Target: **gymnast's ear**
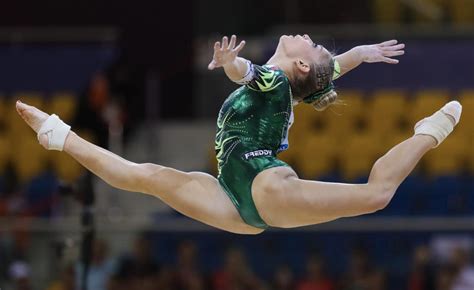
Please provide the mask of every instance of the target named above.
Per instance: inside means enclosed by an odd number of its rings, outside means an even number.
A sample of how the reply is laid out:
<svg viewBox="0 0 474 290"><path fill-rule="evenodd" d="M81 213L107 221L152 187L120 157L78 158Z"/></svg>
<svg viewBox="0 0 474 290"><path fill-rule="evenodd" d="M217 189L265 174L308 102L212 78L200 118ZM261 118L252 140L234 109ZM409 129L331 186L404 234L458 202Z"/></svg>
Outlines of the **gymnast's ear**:
<svg viewBox="0 0 474 290"><path fill-rule="evenodd" d="M305 74L309 73L310 69L310 64L305 61L302 59L299 59L295 60L295 65L298 70L299 71L304 74Z"/></svg>

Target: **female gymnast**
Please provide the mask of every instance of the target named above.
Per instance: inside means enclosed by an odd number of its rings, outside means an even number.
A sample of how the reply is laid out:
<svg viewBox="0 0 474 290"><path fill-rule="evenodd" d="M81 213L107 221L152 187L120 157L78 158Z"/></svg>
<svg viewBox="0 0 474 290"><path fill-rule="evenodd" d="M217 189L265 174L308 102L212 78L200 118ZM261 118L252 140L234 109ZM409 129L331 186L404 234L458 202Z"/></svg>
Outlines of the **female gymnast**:
<svg viewBox="0 0 474 290"><path fill-rule="evenodd" d="M244 40L236 47L236 36L215 43L213 59L207 68L212 69L223 67L228 78L241 86L231 94L223 104L218 117L215 149L218 161L218 178L202 172L184 172L171 168L150 163L139 164L128 161L81 138L55 115L49 115L18 100L15 106L19 114L37 134L40 144L49 150L63 150L88 169L112 186L120 189L149 194L159 198L176 210L192 218L220 229L239 234L257 234L269 227L291 228L327 222L338 218L362 215L382 209L388 204L399 186L425 153L438 145L448 136L459 121L462 109L461 105L455 101L450 102L432 115L418 122L414 128L414 135L396 146L374 163L367 184L333 183L303 180L285 163L277 159L277 153L288 148L287 135L293 120L293 106L302 103L313 106L316 110L323 110L337 99L332 80L364 63L383 62L394 64L399 62L392 57L404 54L404 44L397 44L396 39L378 44L358 46L345 53L333 57L324 47L313 42L308 35L284 36L280 39L274 54L263 67L237 56L245 44Z"/></svg>

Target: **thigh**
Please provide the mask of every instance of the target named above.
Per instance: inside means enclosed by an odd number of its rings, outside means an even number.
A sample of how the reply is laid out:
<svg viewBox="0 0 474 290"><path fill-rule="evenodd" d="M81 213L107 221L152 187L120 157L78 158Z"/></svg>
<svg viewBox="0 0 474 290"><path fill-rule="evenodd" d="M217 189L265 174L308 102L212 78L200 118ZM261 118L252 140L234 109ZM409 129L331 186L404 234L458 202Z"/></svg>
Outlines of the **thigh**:
<svg viewBox="0 0 474 290"><path fill-rule="evenodd" d="M261 172L254 181L252 194L257 208L261 216L269 225L279 227L296 227L316 224L333 220L342 217L354 216L372 212L376 201L374 198L373 189L367 184L350 184L313 181L299 179L294 171L289 168L283 167L276 167Z"/></svg>
<svg viewBox="0 0 474 290"><path fill-rule="evenodd" d="M237 210L220 186L216 178L208 174L200 172L184 172L170 168L160 167L153 171L154 173L148 176L150 183L148 193L157 197L174 209L187 216L211 226L231 232L243 234L256 234L261 232L262 230L246 224L241 218Z"/></svg>

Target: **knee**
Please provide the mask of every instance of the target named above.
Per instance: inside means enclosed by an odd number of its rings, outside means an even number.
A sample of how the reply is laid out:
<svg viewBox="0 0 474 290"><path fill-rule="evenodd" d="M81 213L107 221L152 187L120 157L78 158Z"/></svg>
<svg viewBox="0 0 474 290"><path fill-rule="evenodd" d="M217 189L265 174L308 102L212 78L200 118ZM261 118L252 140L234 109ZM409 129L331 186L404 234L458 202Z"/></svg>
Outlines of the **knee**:
<svg viewBox="0 0 474 290"><path fill-rule="evenodd" d="M397 189L397 187L392 184L388 183L376 184L370 184L369 182L369 187L371 192L371 196L369 204L369 211L370 213L378 211L384 209L389 204Z"/></svg>

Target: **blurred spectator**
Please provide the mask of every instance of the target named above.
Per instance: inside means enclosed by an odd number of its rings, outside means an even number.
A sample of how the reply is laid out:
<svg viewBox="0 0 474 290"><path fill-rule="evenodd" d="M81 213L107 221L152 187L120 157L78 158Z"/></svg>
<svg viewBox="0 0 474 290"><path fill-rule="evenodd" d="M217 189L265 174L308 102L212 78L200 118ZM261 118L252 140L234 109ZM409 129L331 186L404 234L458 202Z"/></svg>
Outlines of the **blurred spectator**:
<svg viewBox="0 0 474 290"><path fill-rule="evenodd" d="M175 284L177 290L197 290L204 289L204 283L202 275L198 269L197 260L197 252L196 245L191 241L183 241L178 246L176 271L175 276Z"/></svg>
<svg viewBox="0 0 474 290"><path fill-rule="evenodd" d="M143 234L138 236L134 242L132 253L128 256L123 257L119 262L115 272L110 281L108 290L135 289L144 289L148 287L152 284L158 284L160 277L160 268L157 262L154 260L152 250L152 244L147 235ZM164 286L159 289L166 289Z"/></svg>
<svg viewBox="0 0 474 290"><path fill-rule="evenodd" d="M334 290L334 284L326 275L325 270L325 264L322 258L318 256L314 255L307 260L306 267L306 276L303 280L298 283L297 290Z"/></svg>
<svg viewBox="0 0 474 290"><path fill-rule="evenodd" d="M295 289L293 272L289 266L287 265L280 265L276 270L274 274L273 283L273 289L278 290L291 290Z"/></svg>
<svg viewBox="0 0 474 290"><path fill-rule="evenodd" d="M384 290L388 289L387 286L388 285L387 281L388 277L386 272L381 270L374 270L370 275L369 281L369 285L368 289L371 290Z"/></svg>
<svg viewBox="0 0 474 290"><path fill-rule="evenodd" d="M19 260L17 260L11 264L9 271L10 275L10 279L12 280L13 284L13 289L11 290L30 290L32 289L31 284L30 271L30 267L26 262Z"/></svg>
<svg viewBox="0 0 474 290"><path fill-rule="evenodd" d="M61 271L59 279L51 283L47 289L48 290L72 290L77 289L76 286L75 273L73 265L68 265Z"/></svg>
<svg viewBox="0 0 474 290"><path fill-rule="evenodd" d="M22 215L26 212L27 206L27 202L25 198L20 189L17 175L13 166L11 163L8 163L3 174L4 176L4 181L3 192L0 193L0 216L17 216Z"/></svg>
<svg viewBox="0 0 474 290"><path fill-rule="evenodd" d="M435 276L435 290L452 290L453 283L456 273L454 268L450 265L442 265L438 270Z"/></svg>
<svg viewBox="0 0 474 290"><path fill-rule="evenodd" d="M85 97L81 97L78 109L78 113L76 115L76 120L72 123L79 128L92 131L98 139L97 145L108 148L108 125L105 118L104 113L111 98L109 88L109 84L108 80L104 74L98 73L92 77L89 87L86 92Z"/></svg>
<svg viewBox="0 0 474 290"><path fill-rule="evenodd" d="M474 289L474 266L470 262L471 257L468 250L464 248L460 247L455 249L453 253L452 263L456 273L453 281L452 290L470 290Z"/></svg>
<svg viewBox="0 0 474 290"><path fill-rule="evenodd" d="M409 290L429 290L434 288L434 271L431 259L431 255L429 247L424 245L418 247L414 250L413 257L413 262L412 271L409 278Z"/></svg>
<svg viewBox="0 0 474 290"><path fill-rule="evenodd" d="M226 254L226 259L224 267L215 273L212 280L214 290L256 290L265 288L262 281L252 273L250 267L247 263L244 253L239 248L230 248Z"/></svg>
<svg viewBox="0 0 474 290"><path fill-rule="evenodd" d="M367 249L362 247L357 247L352 250L350 257L349 266L348 272L343 276L342 282L341 289L348 290L366 290L370 288L371 268L369 263L369 259Z"/></svg>
<svg viewBox="0 0 474 290"><path fill-rule="evenodd" d="M91 262L89 266L88 274L87 279L87 285L88 289L101 290L106 290L107 281L113 272L114 268L113 260L107 258L107 247L106 243L102 240L95 240L93 245ZM78 264L76 270L76 285L77 289L81 289L82 281L83 277L84 265Z"/></svg>

